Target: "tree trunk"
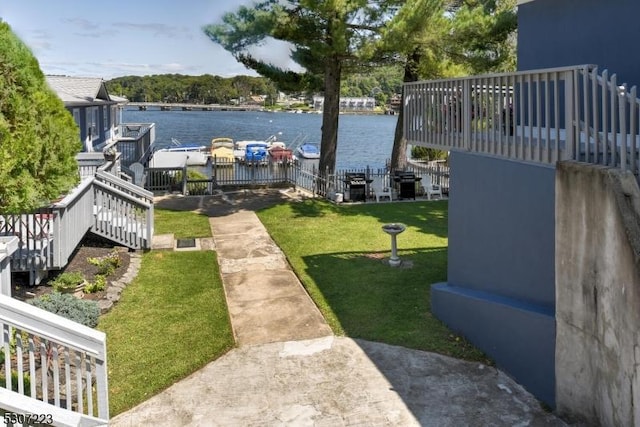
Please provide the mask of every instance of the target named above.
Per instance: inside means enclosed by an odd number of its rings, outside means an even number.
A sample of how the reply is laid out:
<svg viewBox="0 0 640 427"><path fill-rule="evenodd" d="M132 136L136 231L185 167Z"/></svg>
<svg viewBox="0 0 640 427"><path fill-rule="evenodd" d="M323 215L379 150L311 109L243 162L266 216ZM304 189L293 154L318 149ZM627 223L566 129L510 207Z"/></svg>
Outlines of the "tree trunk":
<svg viewBox="0 0 640 427"><path fill-rule="evenodd" d="M319 167L319 173L322 177L335 172L337 144L339 114L340 98L341 66L342 65L340 59L334 57L327 59L325 70L324 91L324 100L322 124L322 130Z"/></svg>
<svg viewBox="0 0 640 427"><path fill-rule="evenodd" d="M399 110L397 125L396 126L390 166L393 169L401 169L405 167L407 163L407 158L406 154L407 150L407 141L403 134L404 108L404 90L401 104ZM403 82L413 82L418 81L419 77L417 69L421 58L421 54L417 48L407 59L405 65Z"/></svg>

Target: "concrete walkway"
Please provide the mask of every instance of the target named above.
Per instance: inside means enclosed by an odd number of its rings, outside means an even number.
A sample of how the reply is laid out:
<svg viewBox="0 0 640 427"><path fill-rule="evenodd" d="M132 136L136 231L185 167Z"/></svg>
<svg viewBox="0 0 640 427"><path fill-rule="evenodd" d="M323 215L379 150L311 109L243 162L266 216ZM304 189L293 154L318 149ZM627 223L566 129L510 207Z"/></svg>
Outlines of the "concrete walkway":
<svg viewBox="0 0 640 427"><path fill-rule="evenodd" d="M232 324L238 347L194 374L131 410L112 419L111 426L489 426L563 426L563 422L542 409L535 399L507 376L494 368L430 353L377 343L334 336L284 258L253 212L243 210L237 205L225 215L220 215L215 203L230 204L229 199L199 201L199 206L210 206L218 215L209 215Z"/></svg>
<svg viewBox="0 0 640 427"><path fill-rule="evenodd" d="M236 342L240 346L309 339L333 334L321 314L289 266L284 255L272 240L254 212L242 211L225 216L210 219L224 288Z"/></svg>

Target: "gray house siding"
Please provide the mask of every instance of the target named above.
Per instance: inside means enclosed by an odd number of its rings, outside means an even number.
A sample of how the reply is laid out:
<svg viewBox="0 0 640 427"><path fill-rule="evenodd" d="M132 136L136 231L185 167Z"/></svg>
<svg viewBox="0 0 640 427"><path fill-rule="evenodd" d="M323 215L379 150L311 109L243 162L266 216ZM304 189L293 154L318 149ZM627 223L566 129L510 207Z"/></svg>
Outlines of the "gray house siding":
<svg viewBox="0 0 640 427"><path fill-rule="evenodd" d="M81 131L79 136L83 145L83 151L100 151L108 141L113 139L111 133L117 124L117 107L118 101L110 98L103 79L88 77L52 76L46 76L49 87L57 93L67 109L73 116ZM92 137L88 138L90 133Z"/></svg>
<svg viewBox="0 0 640 427"><path fill-rule="evenodd" d="M565 203L564 199L556 199L555 167L500 159L466 151L450 153L449 241L447 282L432 285L432 311L434 315L488 354L502 368L537 397L552 407L556 407L556 350L562 351L568 345L560 341L556 349L556 205ZM617 84L626 83L630 86L640 84L640 67L632 49L640 38L640 2L629 0L535 0L520 3L518 11L518 67L519 71L591 64L618 76ZM516 88L522 101L514 119L518 125L546 124L546 120L537 120L546 110L529 111L527 94L544 90L544 83L533 80L531 93L526 85ZM564 110L565 86L560 86L557 93L558 124L549 116L552 127L566 128ZM590 105L579 104L575 110L580 126L595 126L579 119L589 115ZM558 395L559 406L566 396ZM565 273L560 265L558 277ZM607 126L618 122L610 119ZM602 130L602 120L597 126Z"/></svg>
<svg viewBox="0 0 640 427"><path fill-rule="evenodd" d="M461 333L496 361L497 365L509 373L536 396L551 406L555 405L555 377L554 368L555 346L555 189L555 171L552 167L529 164L462 152L452 152L450 158L451 173L449 207L448 282L432 286L432 309L435 315L454 330Z"/></svg>
<svg viewBox="0 0 640 427"><path fill-rule="evenodd" d="M619 83L627 82L630 86L640 84L640 68L634 51L640 36L640 27L638 20L640 13L640 3L636 0L615 0L611 1L593 0L537 0L519 5L518 13L518 70L539 69L581 64L596 64L602 70L607 69L612 73L617 73Z"/></svg>
<svg viewBox="0 0 640 427"><path fill-rule="evenodd" d="M110 131L112 123L116 123L114 116L113 118L112 104L106 104L102 104L77 106L66 106L67 110L73 115L74 110L79 111L79 117L74 116L74 119L79 119L78 125L80 130L80 138L83 143L83 151L85 148L85 142L88 136L87 115L87 111L93 107L98 107L98 119L96 129L98 137L93 140L92 147L94 150L99 151L103 148L110 136ZM107 129L104 128L105 116L106 116Z"/></svg>

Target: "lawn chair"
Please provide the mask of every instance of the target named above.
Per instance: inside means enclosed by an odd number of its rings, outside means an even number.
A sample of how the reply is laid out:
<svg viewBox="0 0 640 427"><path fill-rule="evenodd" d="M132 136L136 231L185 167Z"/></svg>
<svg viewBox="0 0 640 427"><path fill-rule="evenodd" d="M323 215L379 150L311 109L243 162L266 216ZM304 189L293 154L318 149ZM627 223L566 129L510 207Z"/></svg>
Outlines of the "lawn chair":
<svg viewBox="0 0 640 427"><path fill-rule="evenodd" d="M431 178L430 174L423 174L421 182L422 192L427 196L428 200L432 200L432 196L438 196L441 200L443 196L441 186L437 184L433 184Z"/></svg>
<svg viewBox="0 0 640 427"><path fill-rule="evenodd" d="M376 202L380 202L380 199L387 197L391 201L393 200L392 195L392 189L385 183L383 178L379 177L374 177L371 183L371 188L373 191L374 197L376 198Z"/></svg>

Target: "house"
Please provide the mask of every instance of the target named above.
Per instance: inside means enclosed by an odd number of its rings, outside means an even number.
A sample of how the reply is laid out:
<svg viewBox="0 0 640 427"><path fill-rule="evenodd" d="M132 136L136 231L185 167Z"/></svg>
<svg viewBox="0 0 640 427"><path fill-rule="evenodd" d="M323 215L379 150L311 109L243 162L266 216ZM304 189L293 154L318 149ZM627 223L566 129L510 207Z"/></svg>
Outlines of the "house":
<svg viewBox="0 0 640 427"><path fill-rule="evenodd" d="M375 108L375 99L371 97L341 97L339 107L341 111L373 111ZM313 98L312 105L315 110L322 110L324 105L324 96L314 96Z"/></svg>
<svg viewBox="0 0 640 427"><path fill-rule="evenodd" d="M253 105L262 106L266 103L265 102L266 97L263 95L250 95L246 102L247 105Z"/></svg>
<svg viewBox="0 0 640 427"><path fill-rule="evenodd" d="M118 101L109 95L105 83L102 78L58 76L48 75L46 79L48 84L58 95L72 115L80 130L80 138L83 143L83 152L101 151L104 147L116 143L118 127L120 120L118 112Z"/></svg>
<svg viewBox="0 0 640 427"><path fill-rule="evenodd" d="M640 7L629 0L613 3L590 0L519 0L518 72L405 84L404 134L409 144L450 151L449 237L447 282L431 286L432 314L487 353L500 367L558 413L593 425L640 425L640 375L637 370L640 318L640 268L637 264L640 191L636 177L640 175L640 104L635 87L622 86L617 82L640 83L640 63L630 52L639 32L633 18Z"/></svg>
<svg viewBox="0 0 640 427"><path fill-rule="evenodd" d="M100 78L84 77L54 76L46 76L48 84L58 95L69 112L73 115L74 119L80 130L80 138L83 144L83 152L77 156L80 165L82 178L92 174L103 161L102 150L115 144L120 155L117 167L132 179L136 175L128 168L135 163L144 163L152 145L155 141L155 123L122 123L121 113L128 99L108 94L104 80Z"/></svg>
<svg viewBox="0 0 640 427"><path fill-rule="evenodd" d="M402 96L399 94L393 94L390 98L388 107L393 110L397 112L402 104Z"/></svg>

